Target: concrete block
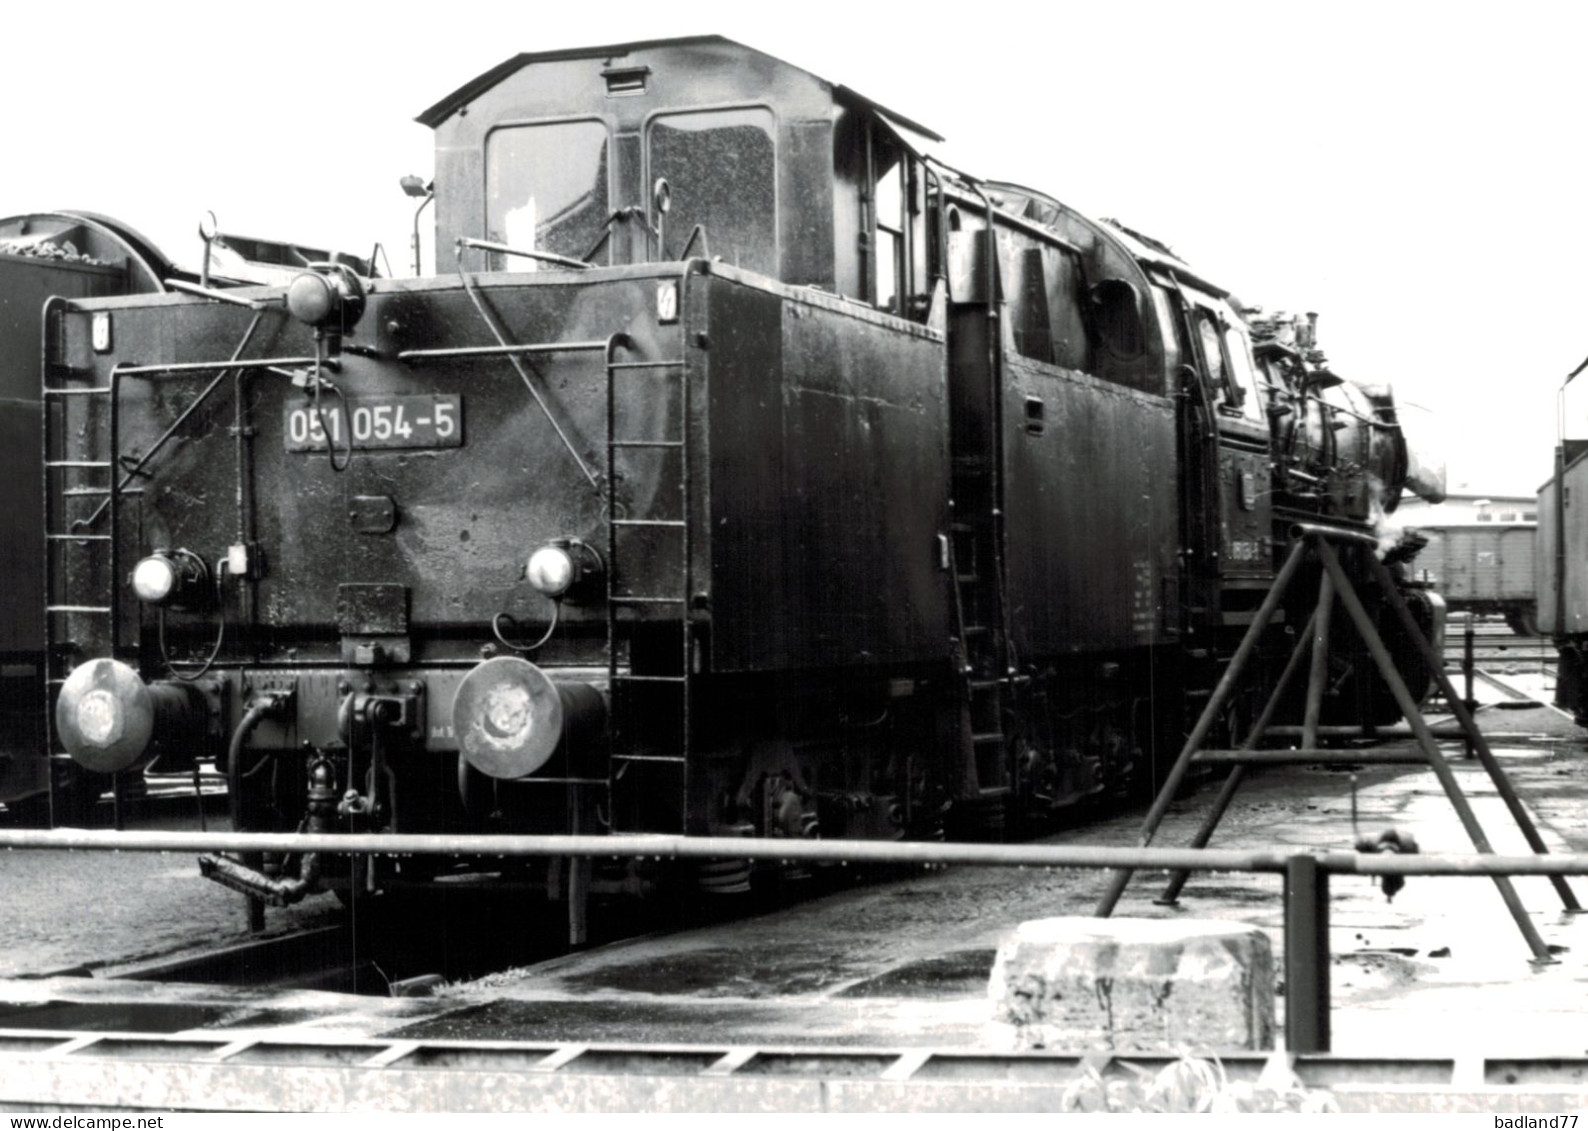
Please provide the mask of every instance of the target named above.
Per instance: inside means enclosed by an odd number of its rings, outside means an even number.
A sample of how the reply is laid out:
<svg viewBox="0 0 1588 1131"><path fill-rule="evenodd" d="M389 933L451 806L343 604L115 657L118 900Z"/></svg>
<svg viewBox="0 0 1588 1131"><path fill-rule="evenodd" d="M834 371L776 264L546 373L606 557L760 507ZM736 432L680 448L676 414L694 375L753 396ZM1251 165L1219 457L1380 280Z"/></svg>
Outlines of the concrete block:
<svg viewBox="0 0 1588 1131"><path fill-rule="evenodd" d="M1274 970L1270 939L1259 928L1219 921L1067 917L1024 922L999 946L988 990L994 1013L992 1038L1003 1047L1137 1051L1267 1050L1273 1048L1275 1032Z"/></svg>

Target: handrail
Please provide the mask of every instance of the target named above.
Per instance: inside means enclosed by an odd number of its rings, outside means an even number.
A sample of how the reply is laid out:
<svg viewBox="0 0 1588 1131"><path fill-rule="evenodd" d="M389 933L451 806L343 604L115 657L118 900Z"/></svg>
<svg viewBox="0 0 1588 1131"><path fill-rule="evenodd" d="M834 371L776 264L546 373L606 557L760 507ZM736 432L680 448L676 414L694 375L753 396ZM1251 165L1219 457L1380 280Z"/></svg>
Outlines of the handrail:
<svg viewBox="0 0 1588 1131"><path fill-rule="evenodd" d="M350 855L452 855L456 856L717 859L727 858L811 862L876 862L1062 868L1088 870L1112 869L1284 873L1296 858L1313 860L1329 874L1374 876L1475 877L1542 875L1588 876L1588 853L1552 853L1547 855L1453 854L1383 855L1346 851L1300 852L1291 847L1256 850L849 840L797 840L644 834L628 835L471 835L352 833L250 833L58 828L53 830L0 829L0 850L122 851L129 852L241 851L287 853L326 852Z"/></svg>

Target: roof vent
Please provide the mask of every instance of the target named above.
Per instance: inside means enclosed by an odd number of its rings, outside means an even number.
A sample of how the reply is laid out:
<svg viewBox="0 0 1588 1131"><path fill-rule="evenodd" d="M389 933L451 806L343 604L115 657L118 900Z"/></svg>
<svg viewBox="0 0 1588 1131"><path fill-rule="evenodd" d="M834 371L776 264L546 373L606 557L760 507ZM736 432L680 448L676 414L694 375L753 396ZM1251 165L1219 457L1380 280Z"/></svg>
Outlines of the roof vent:
<svg viewBox="0 0 1588 1131"><path fill-rule="evenodd" d="M645 92L650 71L649 66L627 67L605 69L602 73L605 79L609 96L640 94Z"/></svg>

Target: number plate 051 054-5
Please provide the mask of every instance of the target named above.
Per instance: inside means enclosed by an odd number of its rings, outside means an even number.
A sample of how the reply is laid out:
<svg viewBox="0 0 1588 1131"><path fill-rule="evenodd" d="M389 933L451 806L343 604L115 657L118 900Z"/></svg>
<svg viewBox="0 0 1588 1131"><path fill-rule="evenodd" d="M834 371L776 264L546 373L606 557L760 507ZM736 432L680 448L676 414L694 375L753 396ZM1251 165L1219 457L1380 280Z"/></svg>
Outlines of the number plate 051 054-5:
<svg viewBox="0 0 1588 1131"><path fill-rule="evenodd" d="M322 395L318 411L310 399L293 399L285 405L284 429L285 447L288 452L324 451L328 447L366 449L402 449L460 447L463 442L463 408L461 395L399 395L354 397L345 399L333 394Z"/></svg>

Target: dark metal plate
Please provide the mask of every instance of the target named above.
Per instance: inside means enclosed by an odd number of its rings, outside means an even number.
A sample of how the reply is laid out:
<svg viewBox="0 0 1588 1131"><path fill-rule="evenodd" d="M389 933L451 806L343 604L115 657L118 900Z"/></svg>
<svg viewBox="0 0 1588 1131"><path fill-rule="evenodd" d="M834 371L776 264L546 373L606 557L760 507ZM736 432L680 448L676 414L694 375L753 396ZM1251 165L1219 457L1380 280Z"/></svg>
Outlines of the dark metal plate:
<svg viewBox="0 0 1588 1131"><path fill-rule="evenodd" d="M347 636L381 636L406 634L409 628L408 607L408 591L405 586L388 584L343 584L338 587L337 616L339 632Z"/></svg>

